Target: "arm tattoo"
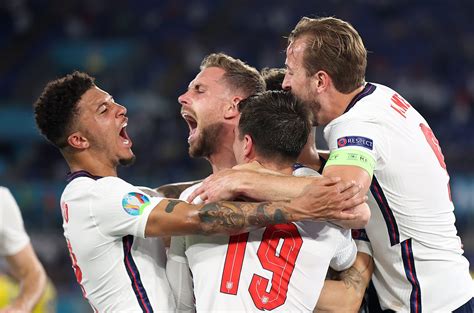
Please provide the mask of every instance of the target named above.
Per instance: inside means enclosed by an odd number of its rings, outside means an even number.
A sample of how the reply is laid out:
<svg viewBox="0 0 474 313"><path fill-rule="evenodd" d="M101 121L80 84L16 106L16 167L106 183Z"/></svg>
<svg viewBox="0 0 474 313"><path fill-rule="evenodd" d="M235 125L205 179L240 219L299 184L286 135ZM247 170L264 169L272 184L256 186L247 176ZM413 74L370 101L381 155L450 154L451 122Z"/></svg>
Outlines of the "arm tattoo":
<svg viewBox="0 0 474 313"><path fill-rule="evenodd" d="M358 292L364 292L367 286L362 275L368 270L371 265L373 261L371 258L366 265L360 270L353 266L347 270L343 271L340 276L342 281L343 281L347 289L351 288L351 287Z"/></svg>
<svg viewBox="0 0 474 313"><path fill-rule="evenodd" d="M216 233L226 233L228 234L239 233L270 225L286 223L293 220L292 216L288 213L283 205L279 205L267 202L259 203L233 202L224 201L210 203L205 205L200 209L198 214L200 219L203 233L207 234Z"/></svg>
<svg viewBox="0 0 474 313"><path fill-rule="evenodd" d="M182 201L178 200L169 200L169 203L166 205L165 210L166 213L172 213L174 209L174 207L180 203L182 203Z"/></svg>
<svg viewBox="0 0 474 313"><path fill-rule="evenodd" d="M199 214L202 223L209 225L213 225L209 227L217 228L221 227L226 228L234 228L232 227L242 228L244 225L244 220L243 216L239 212L238 208L231 203L223 203L220 206L216 203L210 203L203 206L200 211Z"/></svg>
<svg viewBox="0 0 474 313"><path fill-rule="evenodd" d="M350 289L351 287L358 291L359 289L360 291L362 281L361 274L358 270L352 267L341 273L341 279L344 283L346 289Z"/></svg>

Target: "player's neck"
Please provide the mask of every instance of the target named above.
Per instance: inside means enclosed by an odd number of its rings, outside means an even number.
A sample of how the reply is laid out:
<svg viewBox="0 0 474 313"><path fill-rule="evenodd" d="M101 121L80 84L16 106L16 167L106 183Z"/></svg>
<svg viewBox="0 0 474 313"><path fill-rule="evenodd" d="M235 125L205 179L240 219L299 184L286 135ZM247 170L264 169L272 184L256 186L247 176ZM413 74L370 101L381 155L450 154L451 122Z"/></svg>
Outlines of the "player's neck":
<svg viewBox="0 0 474 313"><path fill-rule="evenodd" d="M103 160L100 158L92 157L89 155L82 155L79 157L66 157L66 160L70 168L70 172L82 171L80 170L86 171L95 176L99 176L104 177L109 176L113 176L117 177L117 167L113 165L110 160Z"/></svg>
<svg viewBox="0 0 474 313"><path fill-rule="evenodd" d="M281 173L282 174L288 175L292 175L293 170L292 166L294 162L286 162L276 161L276 162L273 160L278 160L278 158L274 158L271 160L267 160L263 158L257 156L255 159L250 160L250 162L255 161L259 162L264 168L270 170Z"/></svg>
<svg viewBox="0 0 474 313"><path fill-rule="evenodd" d="M359 93L363 91L365 84L364 84L353 91L347 94L336 92L336 94L332 96L332 98L335 104L333 107L338 109L337 110L336 115L338 115L334 118L336 118L340 116L344 113L351 102Z"/></svg>
<svg viewBox="0 0 474 313"><path fill-rule="evenodd" d="M316 127L313 127L308 137L308 139L304 147L299 156L297 161L302 164L308 167L315 169L319 169L322 163L318 153L315 140L316 134Z"/></svg>
<svg viewBox="0 0 474 313"><path fill-rule="evenodd" d="M216 173L224 169L228 169L231 168L237 164L232 148L233 147L228 147L224 145L222 145L219 150L215 153L214 153L207 158L211 165L213 174L214 173Z"/></svg>

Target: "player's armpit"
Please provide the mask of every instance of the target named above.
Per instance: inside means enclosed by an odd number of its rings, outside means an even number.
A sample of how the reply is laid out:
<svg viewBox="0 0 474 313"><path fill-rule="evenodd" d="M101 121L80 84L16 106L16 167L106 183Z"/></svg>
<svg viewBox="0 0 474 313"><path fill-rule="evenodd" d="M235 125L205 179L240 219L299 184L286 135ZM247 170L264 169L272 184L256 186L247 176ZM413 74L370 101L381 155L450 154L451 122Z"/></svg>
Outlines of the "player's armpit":
<svg viewBox="0 0 474 313"><path fill-rule="evenodd" d="M155 191L162 197L169 198L178 199L181 193L186 189L193 185L198 183L202 181L203 180L195 180L197 181L182 182L167 184L155 188Z"/></svg>
<svg viewBox="0 0 474 313"><path fill-rule="evenodd" d="M314 312L358 312L360 307L367 287L369 283L374 269L374 265L372 257L362 252L358 252L355 263L348 269L340 273L339 280L326 280L323 287Z"/></svg>

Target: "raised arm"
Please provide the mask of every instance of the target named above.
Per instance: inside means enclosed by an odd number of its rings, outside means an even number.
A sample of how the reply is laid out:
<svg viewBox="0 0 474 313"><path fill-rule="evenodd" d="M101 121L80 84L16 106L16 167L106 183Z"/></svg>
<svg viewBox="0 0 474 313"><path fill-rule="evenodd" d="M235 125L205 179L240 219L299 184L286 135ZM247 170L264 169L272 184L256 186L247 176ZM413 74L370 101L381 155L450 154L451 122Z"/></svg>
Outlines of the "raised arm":
<svg viewBox="0 0 474 313"><path fill-rule="evenodd" d="M0 310L1 313L14 312L31 312L45 290L46 282L46 274L33 249L29 242L24 248L14 255L6 256L6 259L13 275L20 282L20 292L17 298L7 307Z"/></svg>
<svg viewBox="0 0 474 313"><path fill-rule="evenodd" d="M342 208L352 207L366 201L366 197L359 193L359 187L349 183L343 183L339 186L345 191L341 192L336 188L331 187L329 191L314 182L304 188L299 196L288 202L264 202L260 203L219 201L198 205L194 205L178 200L164 199L153 209L148 218L145 232L146 236L181 235L198 233L203 234L236 234L271 225L303 220L324 220L328 219L348 220L358 218L353 212L344 212Z"/></svg>

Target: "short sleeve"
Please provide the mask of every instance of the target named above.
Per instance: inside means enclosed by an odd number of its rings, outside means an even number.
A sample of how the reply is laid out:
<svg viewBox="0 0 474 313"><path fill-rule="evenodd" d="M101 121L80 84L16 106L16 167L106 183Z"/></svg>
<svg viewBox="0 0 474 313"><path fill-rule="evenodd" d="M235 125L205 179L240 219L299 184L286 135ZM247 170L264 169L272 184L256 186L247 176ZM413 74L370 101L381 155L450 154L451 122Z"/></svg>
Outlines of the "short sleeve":
<svg viewBox="0 0 474 313"><path fill-rule="evenodd" d="M308 167L303 166L295 169L293 171L292 175L298 177L318 177L322 175L315 170Z"/></svg>
<svg viewBox="0 0 474 313"><path fill-rule="evenodd" d="M390 147L384 135L383 128L376 122L369 120L365 120L358 118L349 118L345 117L341 120L336 120L330 123L324 130L324 135L331 152L335 150L344 149L351 149L360 150L371 155L376 162L376 169L383 167L386 162Z"/></svg>
<svg viewBox="0 0 474 313"><path fill-rule="evenodd" d="M0 187L0 255L5 256L10 256L15 254L22 250L29 242L29 238L25 230L20 210L15 200L8 188Z"/></svg>
<svg viewBox="0 0 474 313"><path fill-rule="evenodd" d="M357 248L353 239L352 241L350 230L346 230L342 230L344 238L339 245L337 250L334 256L330 262L330 267L337 271L341 271L346 269L350 267L354 263L356 256L357 252Z"/></svg>
<svg viewBox="0 0 474 313"><path fill-rule="evenodd" d="M134 186L116 177L107 177L98 179L91 190L91 197L89 201L89 208L93 219L101 233L106 236L119 237L131 235L145 239L145 230L148 217L153 209L163 198L150 196L146 194Z"/></svg>

